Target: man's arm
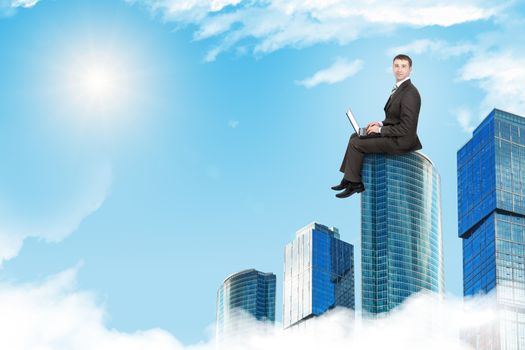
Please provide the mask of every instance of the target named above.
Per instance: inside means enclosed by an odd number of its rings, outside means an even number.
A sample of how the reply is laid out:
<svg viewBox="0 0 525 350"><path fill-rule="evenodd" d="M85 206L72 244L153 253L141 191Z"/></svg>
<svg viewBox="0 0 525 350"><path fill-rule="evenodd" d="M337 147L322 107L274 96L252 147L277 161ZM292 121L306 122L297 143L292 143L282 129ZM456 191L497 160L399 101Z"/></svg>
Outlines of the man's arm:
<svg viewBox="0 0 525 350"><path fill-rule="evenodd" d="M400 123L393 125L384 125L381 129L381 136L404 136L410 134L416 134L418 118L421 104L420 96L416 89L413 89L406 92L401 101Z"/></svg>

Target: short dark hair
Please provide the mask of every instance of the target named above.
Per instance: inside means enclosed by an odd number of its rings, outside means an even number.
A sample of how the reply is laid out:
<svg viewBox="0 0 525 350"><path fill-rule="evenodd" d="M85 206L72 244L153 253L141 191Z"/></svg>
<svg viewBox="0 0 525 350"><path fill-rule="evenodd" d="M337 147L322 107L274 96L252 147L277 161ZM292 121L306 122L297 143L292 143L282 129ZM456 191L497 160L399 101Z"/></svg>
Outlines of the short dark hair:
<svg viewBox="0 0 525 350"><path fill-rule="evenodd" d="M412 59L407 55L403 54L399 54L394 57L393 62L397 59L404 60L408 61L409 63L410 68L412 65Z"/></svg>

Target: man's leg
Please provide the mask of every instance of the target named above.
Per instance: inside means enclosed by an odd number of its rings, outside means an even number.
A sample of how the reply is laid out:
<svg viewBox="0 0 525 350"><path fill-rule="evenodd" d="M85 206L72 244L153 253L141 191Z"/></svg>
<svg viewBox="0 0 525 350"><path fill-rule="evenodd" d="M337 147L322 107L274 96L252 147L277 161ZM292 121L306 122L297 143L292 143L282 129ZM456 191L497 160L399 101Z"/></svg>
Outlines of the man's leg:
<svg viewBox="0 0 525 350"><path fill-rule="evenodd" d="M349 158L350 146L351 143L353 139L358 137L356 133L353 133L350 138L348 142L347 146L342 163L340 167L340 172L345 173L346 168L347 164L347 159ZM347 180L349 179L345 177Z"/></svg>
<svg viewBox="0 0 525 350"><path fill-rule="evenodd" d="M361 139L354 133L350 138L340 170L340 171L344 173L344 179L355 183L362 182L361 173L362 162L365 154L374 153L391 153L393 150L393 140L387 137L369 138Z"/></svg>

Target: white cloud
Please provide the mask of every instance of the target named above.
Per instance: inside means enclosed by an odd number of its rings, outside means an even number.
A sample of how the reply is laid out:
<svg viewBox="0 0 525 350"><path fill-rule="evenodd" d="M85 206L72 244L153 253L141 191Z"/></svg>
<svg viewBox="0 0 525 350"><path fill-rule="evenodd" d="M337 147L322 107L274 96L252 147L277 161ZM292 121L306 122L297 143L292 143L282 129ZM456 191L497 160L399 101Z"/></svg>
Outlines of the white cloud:
<svg viewBox="0 0 525 350"><path fill-rule="evenodd" d="M392 48L388 50L388 55L392 56L403 53L408 54L418 54L430 53L441 58L448 58L454 56L458 56L466 54L475 50L475 46L469 43L465 43L451 44L441 40L422 39L420 40L416 40L406 45Z"/></svg>
<svg viewBox="0 0 525 350"><path fill-rule="evenodd" d="M31 237L41 239L48 242L59 242L76 230L84 219L100 208L109 193L112 180L112 170L109 164L96 165L91 169L83 168L79 171L85 173L86 178L74 178L83 176L72 174L72 178L62 181L75 183L80 190L72 190L68 187L51 183L55 181L61 181L55 178L49 178L39 186L53 188L42 196L35 195L30 199L43 202L35 211L30 213L10 208L9 199L2 198L3 203L0 207L0 267L4 261L17 257L25 240ZM64 190L67 192L59 202L53 195L53 191L60 192ZM26 183L29 188L38 185ZM22 206L31 206L31 204L24 202ZM24 197L23 192L14 194ZM36 179L37 182L44 179Z"/></svg>
<svg viewBox="0 0 525 350"><path fill-rule="evenodd" d="M93 293L77 290L75 286L77 268L73 268L50 278L44 282L19 285L0 281L0 348L14 350L57 349L86 350L144 350L148 349L163 350L216 350L214 339L194 345L184 346L168 332L158 328L128 333L108 328L105 324L106 312ZM474 327L490 324L497 316L490 297L479 297L465 303L458 299L440 300L430 295L420 295L414 297L388 316L380 319L354 322L354 315L347 310L336 309L310 323L307 328L294 331L283 331L279 326L273 328L261 323L259 330L226 344L229 350L247 350L300 348L306 350L324 348L336 350L343 349L401 349L406 350L419 349L471 349L458 339L459 333ZM188 317L175 313L172 317Z"/></svg>
<svg viewBox="0 0 525 350"><path fill-rule="evenodd" d="M228 126L233 129L238 127L239 123L239 121L235 120L229 120L228 122Z"/></svg>
<svg viewBox="0 0 525 350"><path fill-rule="evenodd" d="M29 8L34 6L41 0L12 0L11 3L11 7L15 8L18 7Z"/></svg>
<svg viewBox="0 0 525 350"><path fill-rule="evenodd" d="M456 115L456 119L460 126L462 130L466 133L470 135L474 129L475 129L476 125L474 125L471 111L467 108L465 107L461 107L453 111L454 112L452 113Z"/></svg>
<svg viewBox="0 0 525 350"><path fill-rule="evenodd" d="M14 15L16 12L17 8L30 8L36 5L40 0L0 0L0 17L6 17Z"/></svg>
<svg viewBox="0 0 525 350"><path fill-rule="evenodd" d="M503 109L516 114L525 115L525 73L525 58L521 55L517 55L511 52L504 52L502 53L486 53L478 55L467 62L462 68L460 72L460 79L466 81L477 81L480 87L486 94L481 107L485 113L495 108Z"/></svg>
<svg viewBox="0 0 525 350"><path fill-rule="evenodd" d="M351 61L347 59L343 58L337 58L334 64L327 68L321 70L317 72L310 77L297 82L299 85L303 85L307 88L311 88L317 85L324 83L328 84L332 84L343 81L348 78L354 75L363 68L363 61L358 59Z"/></svg>
<svg viewBox="0 0 525 350"><path fill-rule="evenodd" d="M415 2L407 0L392 2L384 0L377 1L359 0L350 2L345 0L256 0L246 1L232 0L216 1L194 0L126 0L130 3L139 3L144 5L167 21L176 23L180 26L189 25L196 27L194 34L196 41L218 36L219 42L206 56L207 61L213 61L218 54L235 46L250 43L254 54L265 54L286 47L303 47L324 42L333 42L345 44L362 36L393 30L398 26L422 27L435 25L445 27L457 24L489 18L499 13L510 1L491 2L486 0L446 0L438 2L427 0Z"/></svg>
<svg viewBox="0 0 525 350"><path fill-rule="evenodd" d="M0 348L13 350L58 349L85 350L118 350L122 349L131 350L145 349L168 350L177 350L183 348L179 342L166 332L159 329L129 333L123 333L104 327L105 311L96 303L94 294L75 290L74 286L76 277L77 269L71 269L53 277L43 283L20 285L0 283L0 328L1 332L0 341Z"/></svg>

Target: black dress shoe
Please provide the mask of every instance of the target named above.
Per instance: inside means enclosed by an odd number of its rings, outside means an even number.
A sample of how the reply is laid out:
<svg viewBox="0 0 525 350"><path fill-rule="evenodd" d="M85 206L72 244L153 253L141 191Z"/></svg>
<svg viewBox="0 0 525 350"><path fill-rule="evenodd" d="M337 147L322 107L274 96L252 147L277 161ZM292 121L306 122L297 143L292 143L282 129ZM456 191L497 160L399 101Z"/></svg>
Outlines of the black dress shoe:
<svg viewBox="0 0 525 350"><path fill-rule="evenodd" d="M344 178L343 177L340 184L335 186L332 186L331 189L336 191L340 191L346 188L350 183L350 181L349 181Z"/></svg>
<svg viewBox="0 0 525 350"><path fill-rule="evenodd" d="M360 193L364 191L365 190L364 186L362 182L358 183L350 183L344 191L335 195L338 198L346 198L354 194L355 193Z"/></svg>

